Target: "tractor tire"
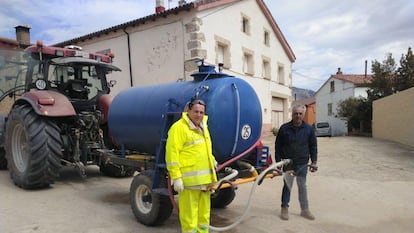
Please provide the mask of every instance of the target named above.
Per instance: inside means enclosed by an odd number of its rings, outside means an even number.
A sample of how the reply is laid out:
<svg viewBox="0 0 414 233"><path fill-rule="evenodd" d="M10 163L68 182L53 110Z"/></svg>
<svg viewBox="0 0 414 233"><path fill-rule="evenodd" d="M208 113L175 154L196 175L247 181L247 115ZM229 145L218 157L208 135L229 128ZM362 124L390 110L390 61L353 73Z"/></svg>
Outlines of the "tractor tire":
<svg viewBox="0 0 414 233"><path fill-rule="evenodd" d="M7 160L5 156L5 152L4 148L0 148L0 170L4 170L7 169Z"/></svg>
<svg viewBox="0 0 414 233"><path fill-rule="evenodd" d="M99 167L100 167L100 172L106 176L119 178L126 177L132 177L135 171L133 168L127 167L123 165L116 166L112 164L108 163L109 164L101 163Z"/></svg>
<svg viewBox="0 0 414 233"><path fill-rule="evenodd" d="M16 105L11 112L6 127L6 157L11 178L16 186L26 189L37 189L47 187L58 177L61 166L60 160L62 156L61 147L62 149L62 143L60 135L60 129L55 122L50 119L39 116L34 111L30 105Z"/></svg>
<svg viewBox="0 0 414 233"><path fill-rule="evenodd" d="M151 191L152 183L152 176L153 172L149 171L144 171L134 177L130 187L130 202L132 210L137 220L141 223L148 226L153 226L160 225L169 218L172 212L173 207L168 196L164 195Z"/></svg>
<svg viewBox="0 0 414 233"><path fill-rule="evenodd" d="M224 208L231 203L234 199L236 194L234 189L230 187L231 188L225 188L218 190L217 190L215 194L211 195L211 207L213 208L217 208L219 209Z"/></svg>

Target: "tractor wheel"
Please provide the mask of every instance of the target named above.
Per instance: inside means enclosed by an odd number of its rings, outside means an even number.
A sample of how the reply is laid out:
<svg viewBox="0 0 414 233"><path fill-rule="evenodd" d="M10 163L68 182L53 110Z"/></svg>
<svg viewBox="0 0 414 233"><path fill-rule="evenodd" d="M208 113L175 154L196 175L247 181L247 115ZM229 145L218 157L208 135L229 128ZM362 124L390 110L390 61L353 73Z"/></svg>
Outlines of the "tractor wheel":
<svg viewBox="0 0 414 233"><path fill-rule="evenodd" d="M234 199L236 194L234 189L230 187L231 188L224 188L216 191L216 193L211 196L211 204L212 208L224 208L231 203Z"/></svg>
<svg viewBox="0 0 414 233"><path fill-rule="evenodd" d="M116 166L110 163L106 164L104 162L100 164L100 172L105 175L111 177L118 177L116 178L125 177L132 177L135 171L133 168L127 167L123 165L120 165Z"/></svg>
<svg viewBox="0 0 414 233"><path fill-rule="evenodd" d="M49 119L38 116L29 105L18 105L12 109L6 128L6 157L11 178L16 185L24 189L34 189L48 187L58 177L61 166L60 159L62 157L61 153L62 143L60 135L60 130L56 123Z"/></svg>
<svg viewBox="0 0 414 233"><path fill-rule="evenodd" d="M130 189L130 202L132 210L137 220L143 224L148 226L152 226L159 225L169 218L172 212L173 207L168 196L164 195L151 191L152 183L152 176L153 172L148 171L144 171L133 178Z"/></svg>
<svg viewBox="0 0 414 233"><path fill-rule="evenodd" d="M5 156L5 152L4 148L0 148L0 170L8 169L7 168L7 160Z"/></svg>

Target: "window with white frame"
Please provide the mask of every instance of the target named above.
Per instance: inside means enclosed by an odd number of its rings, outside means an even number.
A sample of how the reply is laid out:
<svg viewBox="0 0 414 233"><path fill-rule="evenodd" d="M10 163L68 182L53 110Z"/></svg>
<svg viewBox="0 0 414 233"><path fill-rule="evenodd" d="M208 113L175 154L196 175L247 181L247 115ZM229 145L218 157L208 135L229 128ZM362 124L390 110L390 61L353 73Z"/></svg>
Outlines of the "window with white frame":
<svg viewBox="0 0 414 233"><path fill-rule="evenodd" d="M250 35L250 18L247 16L243 14L242 13L241 22L241 28L242 32L248 35Z"/></svg>
<svg viewBox="0 0 414 233"><path fill-rule="evenodd" d="M264 57L262 59L262 77L266 79L271 79L271 65L270 58Z"/></svg>
<svg viewBox="0 0 414 233"><path fill-rule="evenodd" d="M218 36L215 36L216 44L216 64L222 63L224 68L228 69L231 68L230 49L230 41Z"/></svg>
<svg viewBox="0 0 414 233"><path fill-rule="evenodd" d="M253 51L245 48L243 48L243 72L246 74L250 75L254 75L254 62L253 55L254 55Z"/></svg>
<svg viewBox="0 0 414 233"><path fill-rule="evenodd" d="M332 103L328 103L327 107L328 109L328 116L332 116L333 114L332 107Z"/></svg>
<svg viewBox="0 0 414 233"><path fill-rule="evenodd" d="M279 83L284 85L286 82L285 77L285 73L283 64L278 64L278 81Z"/></svg>
<svg viewBox="0 0 414 233"><path fill-rule="evenodd" d="M266 46L270 46L270 35L269 31L265 29L264 32L264 43Z"/></svg>

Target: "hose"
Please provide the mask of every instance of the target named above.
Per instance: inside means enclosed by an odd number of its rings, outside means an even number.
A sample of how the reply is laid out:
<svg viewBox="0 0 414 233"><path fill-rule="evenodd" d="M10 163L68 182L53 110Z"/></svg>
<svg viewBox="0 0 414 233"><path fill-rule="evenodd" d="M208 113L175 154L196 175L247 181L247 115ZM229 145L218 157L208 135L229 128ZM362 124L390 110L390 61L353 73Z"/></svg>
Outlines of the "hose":
<svg viewBox="0 0 414 233"><path fill-rule="evenodd" d="M230 173L230 174L224 177L215 183L215 185L219 186L217 188L217 189L221 189L219 188L223 185L221 184L227 183L231 184L232 183L228 181L230 180L237 176L238 174L238 170L234 169L230 167L226 167L225 170L226 173Z"/></svg>
<svg viewBox="0 0 414 233"><path fill-rule="evenodd" d="M232 84L234 91L235 89L236 104L237 111L236 124L236 130L234 142L233 148L231 154L231 156L234 155L235 151L237 147L239 134L240 120L240 97L238 89L235 83Z"/></svg>
<svg viewBox="0 0 414 233"><path fill-rule="evenodd" d="M290 159L286 159L276 163L274 162L266 169L262 172L260 174L256 179L251 190L249 195L248 202L240 218L235 222L230 225L222 227L216 227L211 225L208 227L212 230L221 232L222 231L226 231L233 228L242 222L246 216L251 206L251 200L257 186L261 183L263 179L267 174L273 170L278 170L277 168L285 165L290 163L291 161Z"/></svg>
<svg viewBox="0 0 414 233"><path fill-rule="evenodd" d="M216 171L219 171L228 165L238 160L243 157L257 146L261 140L260 137L252 146L240 154L221 164L216 168Z"/></svg>

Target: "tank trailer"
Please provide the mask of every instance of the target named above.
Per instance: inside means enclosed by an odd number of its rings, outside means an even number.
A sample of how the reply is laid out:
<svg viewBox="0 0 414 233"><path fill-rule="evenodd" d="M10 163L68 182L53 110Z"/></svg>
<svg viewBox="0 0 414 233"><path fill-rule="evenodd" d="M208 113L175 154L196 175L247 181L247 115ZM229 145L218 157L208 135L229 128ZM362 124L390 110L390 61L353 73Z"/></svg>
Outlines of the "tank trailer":
<svg viewBox="0 0 414 233"><path fill-rule="evenodd" d="M13 66L20 68L12 80L13 86L7 90L1 90L0 101L8 97L14 99L10 112L5 115L0 115L0 168L4 169L8 168L13 182L22 189L36 189L46 187L53 183L63 166L73 166L79 169L81 176L86 176L84 167L88 165L98 165L102 174L119 177L134 176L130 188L130 204L136 219L143 224L151 226L163 223L171 214L175 204L174 198L175 192L172 188L165 162L165 146L169 127L180 117L190 99L197 98L203 99L207 106L206 112L213 145L213 153L218 163L216 171L220 181L212 187L211 203L213 208L224 208L235 199L237 185L249 182L261 183L264 178L274 177L281 174L279 168L290 161L283 161L277 164L269 164L270 158L269 148L261 144L262 113L259 100L253 88L244 80L223 73L221 63L217 72L213 65L205 65L203 60L199 60L198 71L192 74L193 80L149 86L131 87L122 91L113 98L108 94L115 81L108 81L106 74L121 70L112 64L113 54L88 53L75 46L61 48L43 45L39 42L25 50L25 58L23 62L9 57L0 60L0 71L7 74Z"/></svg>

